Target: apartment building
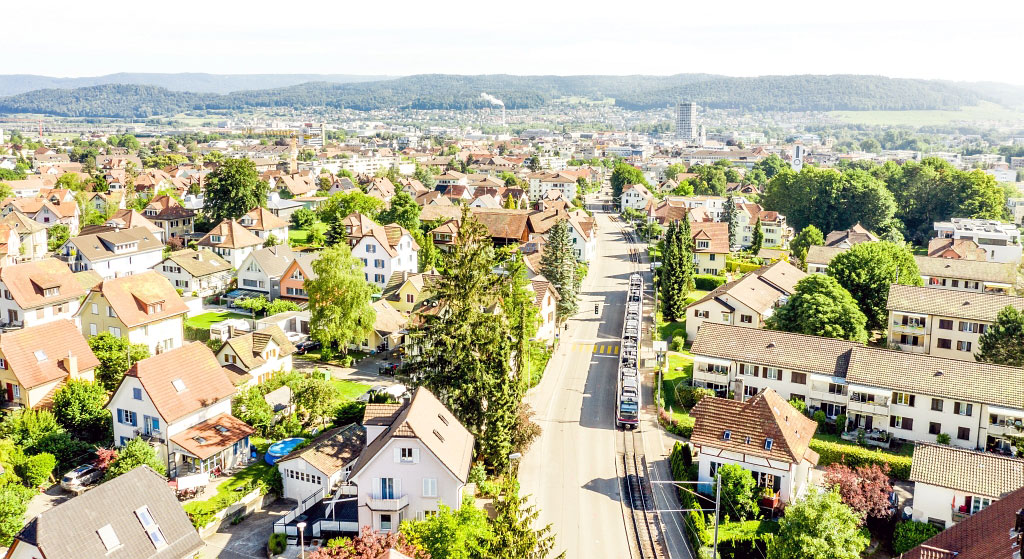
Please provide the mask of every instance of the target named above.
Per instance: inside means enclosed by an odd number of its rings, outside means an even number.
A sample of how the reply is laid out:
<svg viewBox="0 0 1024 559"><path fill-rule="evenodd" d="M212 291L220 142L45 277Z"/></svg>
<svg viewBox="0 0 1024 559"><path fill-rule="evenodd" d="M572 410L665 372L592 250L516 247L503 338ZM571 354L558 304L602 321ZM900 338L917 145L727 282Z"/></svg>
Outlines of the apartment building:
<svg viewBox="0 0 1024 559"><path fill-rule="evenodd" d="M785 398L805 400L810 411L821 410L832 419L844 414L848 421L844 431L863 430L868 441L903 440L917 442L936 442L938 434L947 434L954 446L1008 453L1024 417L1024 369L868 347L849 341L717 324L704 324L693 345L695 385L710 388L723 397L731 392L743 398L752 397L765 388L773 388Z"/></svg>
<svg viewBox="0 0 1024 559"><path fill-rule="evenodd" d="M991 261L922 256L918 255L914 257L925 286L942 289L1008 295L1015 291L1017 279L1016 265L1012 263Z"/></svg>
<svg viewBox="0 0 1024 559"><path fill-rule="evenodd" d="M947 221L933 223L938 238L965 239L973 241L988 253L988 261L1011 263L1019 265L1021 261L1021 245L1020 232L1016 224L1008 224L993 220L960 218L953 218Z"/></svg>
<svg viewBox="0 0 1024 559"><path fill-rule="evenodd" d="M531 201L536 201L545 198L550 190L558 190L561 194L562 199L570 202L576 198L578 190L577 185L577 175L561 171L554 172L538 172L527 175L529 183L529 197Z"/></svg>
<svg viewBox="0 0 1024 559"><path fill-rule="evenodd" d="M889 313L888 330L888 343L903 351L926 354L954 359L973 360L977 351L980 337L995 321L999 311L1008 306L1024 311L1024 298L995 294L899 285L890 286L887 307Z"/></svg>
<svg viewBox="0 0 1024 559"><path fill-rule="evenodd" d="M779 305L783 304L787 297L794 292L796 284L807 275L784 260L748 273L741 278L720 286L686 308L687 324L686 332L688 340L695 340L698 331L705 322L711 322L755 328L763 327L765 321Z"/></svg>
<svg viewBox="0 0 1024 559"><path fill-rule="evenodd" d="M181 346L183 342L183 320L188 310L184 302L167 279L152 270L140 274L102 281L89 292L76 316L83 334L88 337L107 332L116 337L127 338L129 342L147 345L152 356Z"/></svg>
<svg viewBox="0 0 1024 559"><path fill-rule="evenodd" d="M418 254L419 246L406 229L396 224L382 226L357 213L352 213L343 221L354 256L362 261L366 281L371 282L380 288L385 287L393 273L406 271L414 273L418 271Z"/></svg>
<svg viewBox="0 0 1024 559"><path fill-rule="evenodd" d="M187 236L193 234L196 211L184 207L173 197L166 195L157 195L150 199L142 213L147 219L164 231L163 239L170 239L174 237Z"/></svg>
<svg viewBox="0 0 1024 559"><path fill-rule="evenodd" d="M793 236L793 230L787 225L786 217L777 212L764 210L759 204L737 203L734 215L734 225L736 232L737 242L743 249L753 245L753 233L757 223L760 222L761 229L763 236L762 247L787 248Z"/></svg>

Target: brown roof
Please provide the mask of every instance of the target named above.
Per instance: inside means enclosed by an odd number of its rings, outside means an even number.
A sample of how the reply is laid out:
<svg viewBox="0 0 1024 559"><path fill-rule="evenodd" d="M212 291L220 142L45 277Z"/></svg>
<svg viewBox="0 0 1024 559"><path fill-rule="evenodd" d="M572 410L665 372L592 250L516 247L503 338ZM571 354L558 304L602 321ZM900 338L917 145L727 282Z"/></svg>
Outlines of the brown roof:
<svg viewBox="0 0 1024 559"><path fill-rule="evenodd" d="M157 215L146 215L147 219L166 220L186 218L195 216L195 212L182 206L172 197L168 195L159 195L152 197L143 212L155 211Z"/></svg>
<svg viewBox="0 0 1024 559"><path fill-rule="evenodd" d="M528 235L528 210L503 210L478 208L472 213L478 221L486 227L490 236L495 239L510 239L526 241Z"/></svg>
<svg viewBox="0 0 1024 559"><path fill-rule="evenodd" d="M765 313L777 303L782 296L792 294L797 283L807 275L803 272L782 260L749 273L739 279L722 285L710 292L702 298L688 306L688 308L714 299L719 301L722 305L732 309L728 302L728 298L733 298L761 314Z"/></svg>
<svg viewBox="0 0 1024 559"><path fill-rule="evenodd" d="M699 329L691 350L693 354L715 357L817 373L832 376L842 376L846 371L851 351L860 345L854 342L830 338L705 322Z"/></svg>
<svg viewBox="0 0 1024 559"><path fill-rule="evenodd" d="M408 322L408 317L403 314L393 307L382 298L371 305L375 312L375 317L374 330L383 335L387 335L398 332L406 327Z"/></svg>
<svg viewBox="0 0 1024 559"><path fill-rule="evenodd" d="M875 242L880 239L858 223L847 230L835 231L830 232L826 237L825 242L825 246L833 246L841 244L845 242L852 246L864 242Z"/></svg>
<svg viewBox="0 0 1024 559"><path fill-rule="evenodd" d="M77 360L75 373L91 370L98 366L99 362L78 328L70 320L58 320L36 326L16 330L0 335L0 352L6 361L6 366L15 376L23 387L30 389L57 380L67 378L69 374L70 358Z"/></svg>
<svg viewBox="0 0 1024 559"><path fill-rule="evenodd" d="M1024 298L997 294L972 292L956 290L894 284L889 289L887 309L893 311L904 311L924 314L946 316L990 322L994 322L999 311L1008 306L1024 311Z"/></svg>
<svg viewBox="0 0 1024 559"><path fill-rule="evenodd" d="M230 264L225 260L210 250L206 249L199 250L186 249L178 251L172 252L165 261L170 261L178 265L185 271L194 277L200 277L222 272L230 272L231 268Z"/></svg>
<svg viewBox="0 0 1024 559"><path fill-rule="evenodd" d="M853 348L849 361L846 376L848 382L881 387L895 391L908 392L1003 406L1024 410L1024 369L1006 366L938 357L917 353L913 353L858 346Z"/></svg>
<svg viewBox="0 0 1024 559"><path fill-rule="evenodd" d="M137 362L126 374L138 378L161 416L169 423L226 398L230 398L235 392L235 388L225 375L212 351L202 342L193 342L180 347ZM178 387L174 387L177 380L181 381Z"/></svg>
<svg viewBox="0 0 1024 559"><path fill-rule="evenodd" d="M947 445L941 445L926 443L917 443L914 448L910 481L948 488L974 495L998 498L1011 491L1024 487L1024 460Z"/></svg>
<svg viewBox="0 0 1024 559"><path fill-rule="evenodd" d="M405 408L405 404L374 403L370 403L366 405L364 412L363 425L389 426L394 423L401 411Z"/></svg>
<svg viewBox="0 0 1024 559"><path fill-rule="evenodd" d="M199 246L207 246L229 248L233 249L254 246L262 246L263 240L240 224L235 220L224 220L217 225L199 240ZM214 242L212 237L218 234L221 238L221 242Z"/></svg>
<svg viewBox="0 0 1024 559"><path fill-rule="evenodd" d="M171 437L172 441L183 449L201 459L205 459L256 432L249 425L227 413L223 413L193 426Z"/></svg>
<svg viewBox="0 0 1024 559"><path fill-rule="evenodd" d="M363 452L350 475L350 479L358 474L384 447L393 438L416 438L461 481L466 483L473 455L474 437L428 389L421 387L416 390L410 403L406 404L385 431L372 441Z"/></svg>
<svg viewBox="0 0 1024 559"><path fill-rule="evenodd" d="M328 477L338 472L358 457L366 443L366 431L363 426L356 424L351 424L346 426L336 428L326 431L318 436L306 446L292 452L277 461L281 463L300 458L304 460Z"/></svg>
<svg viewBox="0 0 1024 559"><path fill-rule="evenodd" d="M115 211L111 218L105 222L119 229L129 229L135 227L142 227L154 233L160 233L162 229L144 216L134 209L120 209Z"/></svg>
<svg viewBox="0 0 1024 559"><path fill-rule="evenodd" d="M1020 551L1016 538L1012 537L1015 526L1015 516L1018 510L1024 507L1024 488L1014 491L964 520L941 532L903 555L903 559L1019 559Z"/></svg>
<svg viewBox="0 0 1024 559"><path fill-rule="evenodd" d="M710 253L721 254L729 252L729 241L728 224L721 222L699 222L691 224L691 231L694 242L694 253ZM697 245L698 241L708 241L710 245L706 248L699 248Z"/></svg>
<svg viewBox="0 0 1024 559"><path fill-rule="evenodd" d="M163 249L163 243L155 236L153 232L143 227L134 227L128 229L108 231L74 237L70 239L70 243L77 249L78 253L86 258L91 262L95 262L115 258L121 258L145 252L151 252ZM129 245L134 243L137 248L133 251L123 250L119 252L115 250L118 245Z"/></svg>
<svg viewBox="0 0 1024 559"><path fill-rule="evenodd" d="M288 222L272 213L264 207L257 207L245 214L239 221L247 229L251 231L269 231L274 229L278 229L289 226ZM251 220L251 224L246 222Z"/></svg>
<svg viewBox="0 0 1024 559"><path fill-rule="evenodd" d="M807 447L817 427L817 423L799 412L773 390L768 387L745 402L715 397L705 397L690 411L695 420L691 441L699 447L707 446L740 453L793 463L798 463L805 459L817 463L817 455ZM767 439L772 440L768 449Z"/></svg>
<svg viewBox="0 0 1024 559"><path fill-rule="evenodd" d="M841 247L830 247L817 245L809 246L805 259L805 263L810 263L828 266L833 259L839 254L843 253L848 249Z"/></svg>
<svg viewBox="0 0 1024 559"><path fill-rule="evenodd" d="M927 277L935 277L1001 283L1015 285L1016 281L1016 266L1012 263L977 260L942 258L921 256L914 256L920 275Z"/></svg>
<svg viewBox="0 0 1024 559"><path fill-rule="evenodd" d="M143 324L183 314L188 310L184 302L170 282L155 271L148 271L143 273L105 280L93 288L93 292L100 292L114 310L119 320L129 328ZM149 304L162 303L162 309L149 313Z"/></svg>
<svg viewBox="0 0 1024 559"><path fill-rule="evenodd" d="M272 339L279 346L279 356L287 356L295 352L296 348L288 339L284 332L276 325L271 325L257 331L231 338L225 342L225 347L230 347L238 357L242 369L248 371L256 368L266 363L266 359L261 355Z"/></svg>
<svg viewBox="0 0 1024 559"><path fill-rule="evenodd" d="M0 280L21 309L31 309L77 299L86 293L65 263L52 257L37 261L7 266L0 268ZM44 290L57 287L57 294L47 297Z"/></svg>
<svg viewBox="0 0 1024 559"><path fill-rule="evenodd" d="M560 296L552 284L541 276L539 276L531 281L530 288L534 291L535 295L534 305L539 308L542 308L544 296L549 292L551 293L555 301L560 300Z"/></svg>
<svg viewBox="0 0 1024 559"><path fill-rule="evenodd" d="M975 241L968 239L934 238L929 241L927 256L932 257L983 261L987 260L987 254L985 250L980 248Z"/></svg>

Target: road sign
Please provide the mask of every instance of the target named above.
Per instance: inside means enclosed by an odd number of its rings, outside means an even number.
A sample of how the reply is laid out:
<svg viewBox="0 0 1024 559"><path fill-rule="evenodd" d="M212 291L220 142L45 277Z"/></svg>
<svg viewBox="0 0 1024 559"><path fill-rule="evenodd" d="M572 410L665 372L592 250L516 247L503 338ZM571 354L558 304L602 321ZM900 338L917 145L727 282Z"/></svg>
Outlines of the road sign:
<svg viewBox="0 0 1024 559"><path fill-rule="evenodd" d="M668 352L668 341L652 341L652 347L655 352Z"/></svg>

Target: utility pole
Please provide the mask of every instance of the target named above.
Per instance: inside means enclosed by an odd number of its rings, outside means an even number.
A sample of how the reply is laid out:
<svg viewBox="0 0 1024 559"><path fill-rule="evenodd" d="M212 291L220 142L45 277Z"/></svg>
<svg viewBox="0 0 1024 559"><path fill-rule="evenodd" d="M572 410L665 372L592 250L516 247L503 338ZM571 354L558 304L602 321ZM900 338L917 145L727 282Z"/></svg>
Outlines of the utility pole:
<svg viewBox="0 0 1024 559"><path fill-rule="evenodd" d="M718 558L717 550L719 525L721 480L720 475L717 471L716 474L716 490L715 513L715 523L713 555L714 558Z"/></svg>

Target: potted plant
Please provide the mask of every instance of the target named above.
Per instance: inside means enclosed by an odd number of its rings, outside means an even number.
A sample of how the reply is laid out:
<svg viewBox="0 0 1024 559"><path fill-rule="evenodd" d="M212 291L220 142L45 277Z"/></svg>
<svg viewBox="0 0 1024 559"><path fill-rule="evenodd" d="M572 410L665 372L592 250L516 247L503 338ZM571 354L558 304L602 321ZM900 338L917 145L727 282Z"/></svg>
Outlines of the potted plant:
<svg viewBox="0 0 1024 559"><path fill-rule="evenodd" d="M779 503L779 494L770 487L765 487L761 489L760 500L760 506L773 509L777 507Z"/></svg>

